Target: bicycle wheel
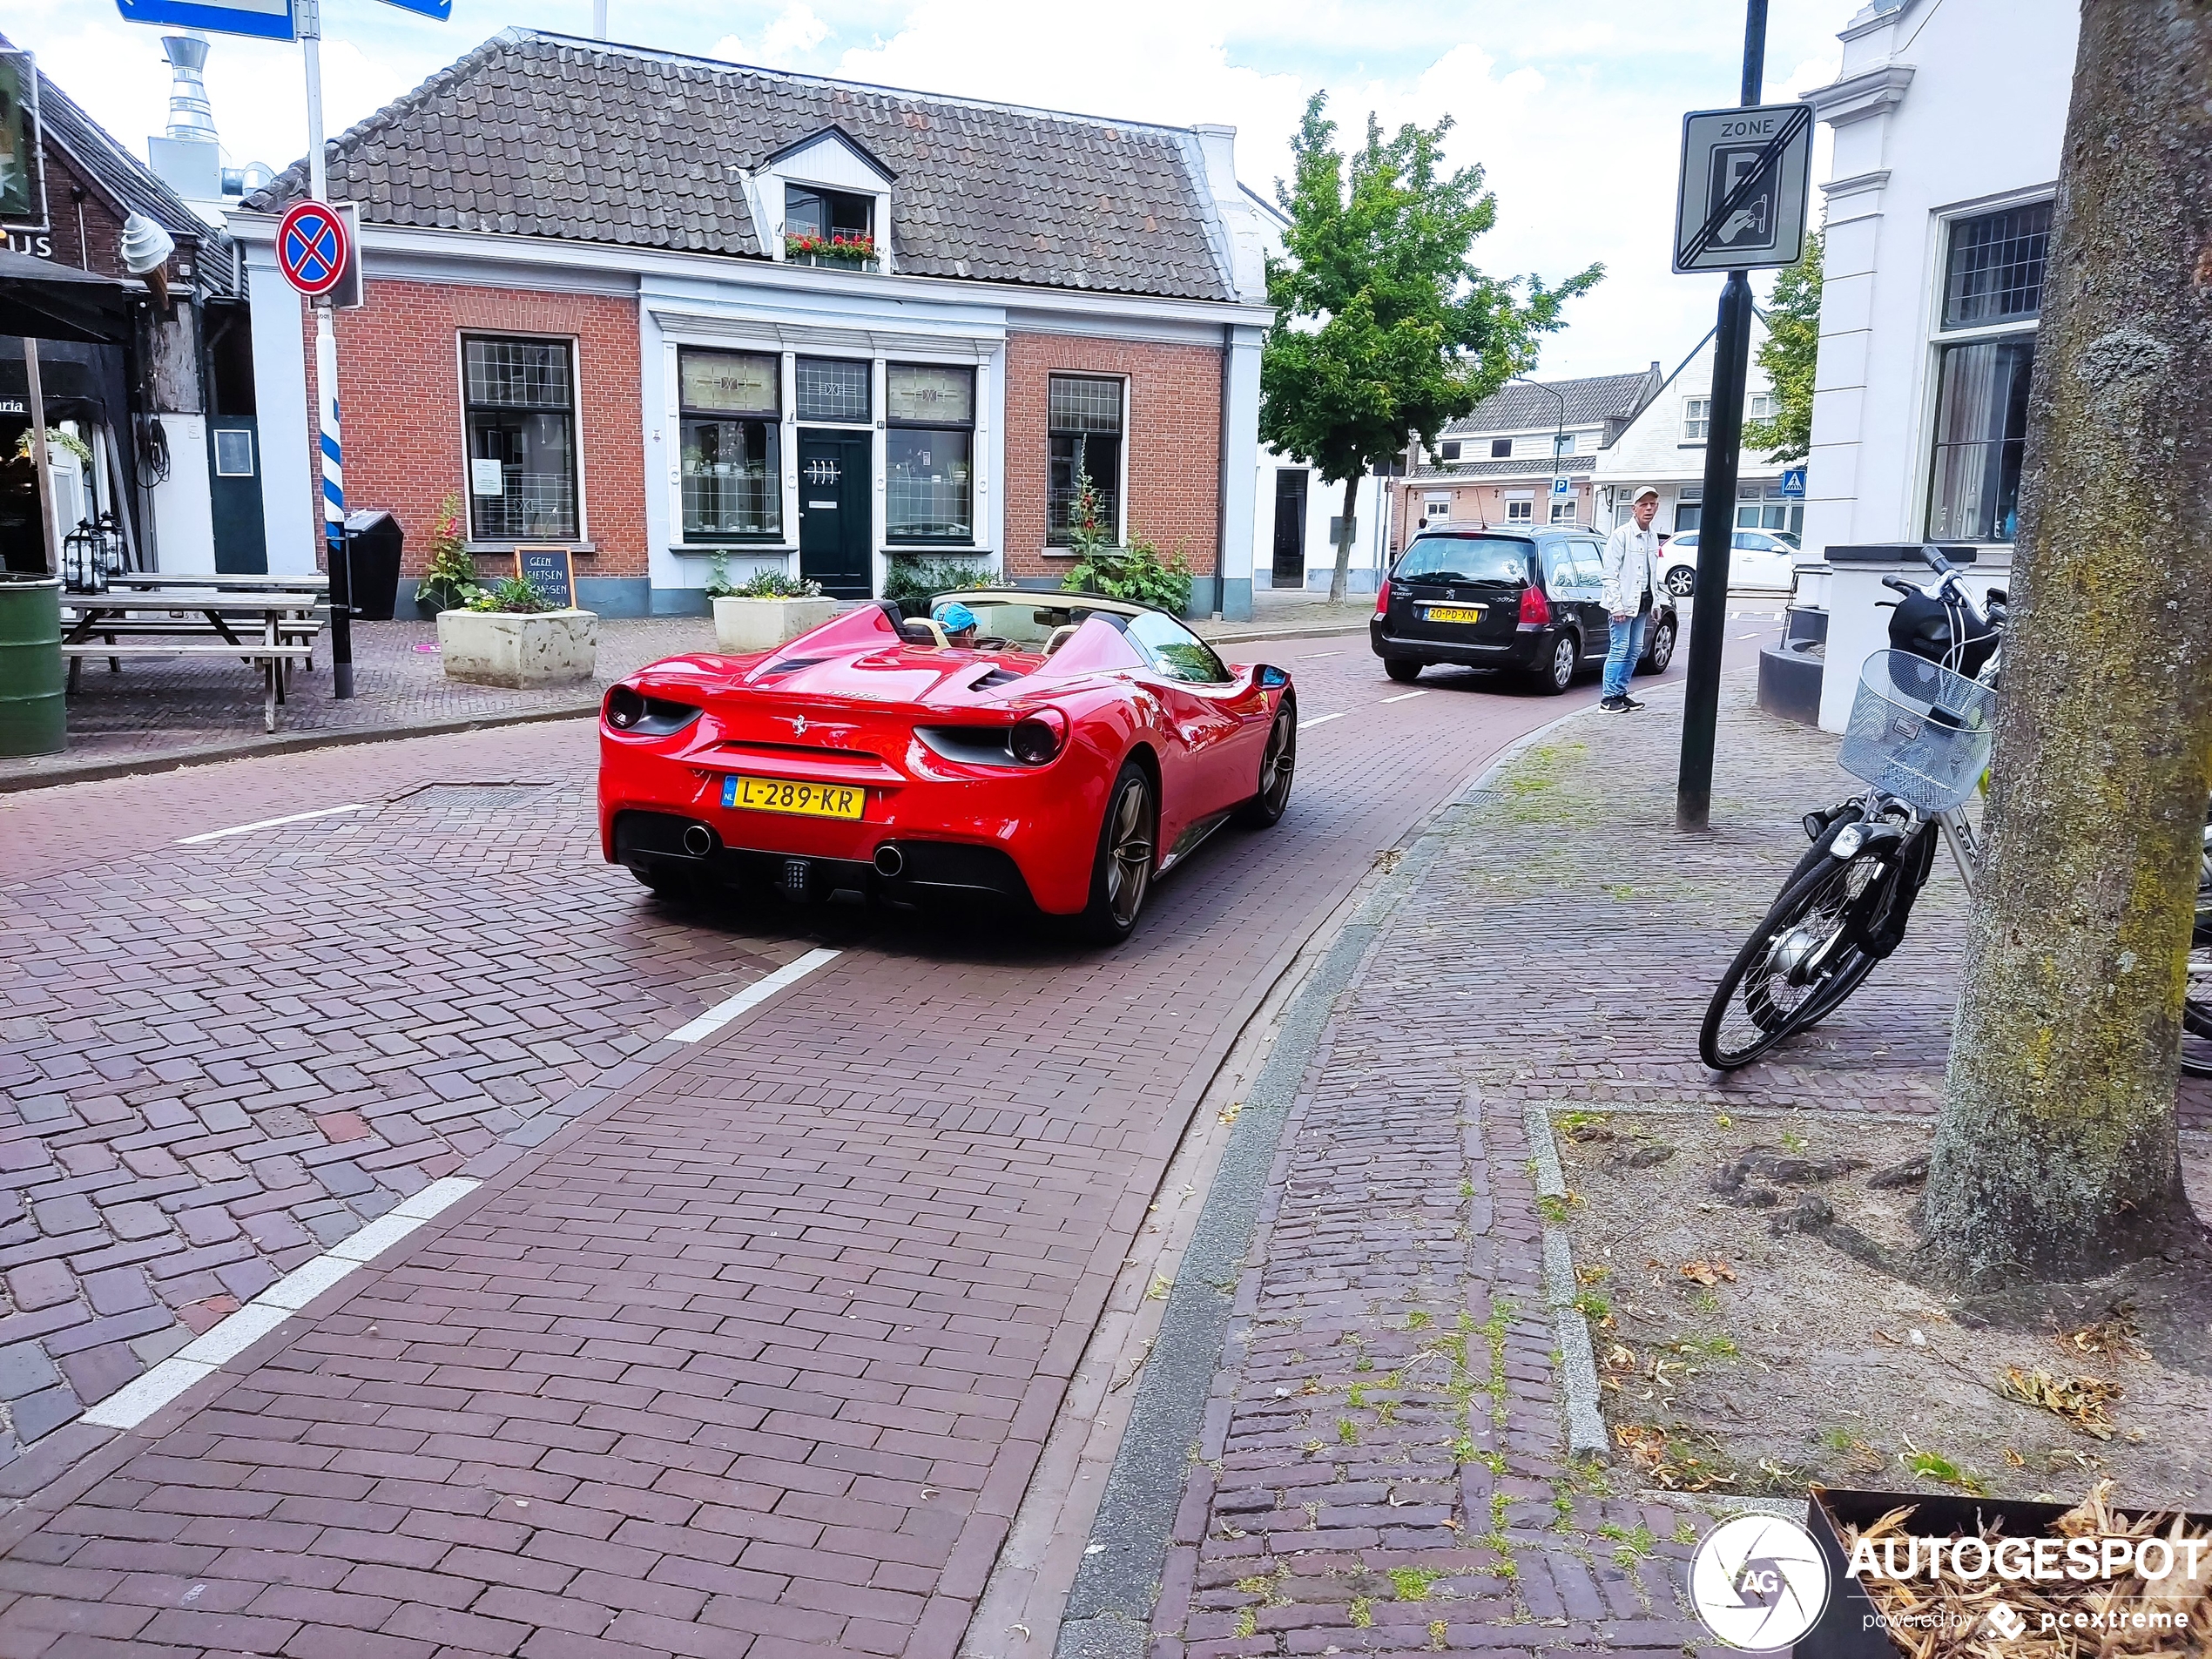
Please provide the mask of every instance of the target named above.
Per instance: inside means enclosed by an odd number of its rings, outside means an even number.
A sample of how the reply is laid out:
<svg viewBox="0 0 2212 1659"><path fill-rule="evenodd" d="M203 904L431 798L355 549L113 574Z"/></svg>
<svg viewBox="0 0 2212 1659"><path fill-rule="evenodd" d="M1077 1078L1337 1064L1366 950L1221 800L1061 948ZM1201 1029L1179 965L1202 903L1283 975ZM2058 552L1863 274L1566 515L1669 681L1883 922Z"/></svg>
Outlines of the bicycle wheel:
<svg viewBox="0 0 2212 1659"><path fill-rule="evenodd" d="M2182 1072L2191 1076L2212 1076L2212 823L2207 824L2195 924L2188 964L2180 1053Z"/></svg>
<svg viewBox="0 0 2212 1659"><path fill-rule="evenodd" d="M1788 887L1725 971L1707 1008L1699 1037L1700 1057L1711 1069L1727 1072L1748 1064L1789 1035L1830 1012L1863 981L1878 959L1864 947L1865 921L1878 910L1885 885L1896 879L1895 867L1871 852L1811 869Z"/></svg>

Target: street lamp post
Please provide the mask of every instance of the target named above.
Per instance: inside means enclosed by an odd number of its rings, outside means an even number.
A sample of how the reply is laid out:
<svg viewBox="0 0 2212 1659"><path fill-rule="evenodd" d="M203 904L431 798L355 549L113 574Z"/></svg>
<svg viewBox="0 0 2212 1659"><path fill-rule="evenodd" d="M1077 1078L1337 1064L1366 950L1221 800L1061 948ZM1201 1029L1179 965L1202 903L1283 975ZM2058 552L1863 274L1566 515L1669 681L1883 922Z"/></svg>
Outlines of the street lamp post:
<svg viewBox="0 0 2212 1659"><path fill-rule="evenodd" d="M1552 448L1552 489L1548 498L1548 518L1550 509L1549 503L1558 494L1558 487L1561 448L1564 440L1564 397L1555 388L1521 376L1508 376L1510 382L1526 385L1545 392L1554 398L1557 406L1554 438Z"/></svg>

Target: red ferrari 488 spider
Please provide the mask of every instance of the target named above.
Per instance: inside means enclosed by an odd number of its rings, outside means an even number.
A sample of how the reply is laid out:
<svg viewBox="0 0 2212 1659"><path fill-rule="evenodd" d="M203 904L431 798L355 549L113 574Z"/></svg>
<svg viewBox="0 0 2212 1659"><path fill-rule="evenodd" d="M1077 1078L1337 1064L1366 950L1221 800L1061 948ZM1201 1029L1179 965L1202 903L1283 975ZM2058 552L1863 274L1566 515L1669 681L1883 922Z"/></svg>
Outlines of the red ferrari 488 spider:
<svg viewBox="0 0 2212 1659"><path fill-rule="evenodd" d="M1133 929L1152 884L1225 821L1271 826L1283 815L1291 786L1298 720L1290 677L1278 667L1226 667L1205 643L1163 611L1090 596L1015 590L959 594L975 626L954 638L934 620L903 620L889 604L865 604L773 651L742 656L698 654L664 659L614 685L603 704L599 795L604 853L660 893L716 886L811 900L845 891L899 902L988 896L1075 919L1090 939L1114 943Z"/></svg>

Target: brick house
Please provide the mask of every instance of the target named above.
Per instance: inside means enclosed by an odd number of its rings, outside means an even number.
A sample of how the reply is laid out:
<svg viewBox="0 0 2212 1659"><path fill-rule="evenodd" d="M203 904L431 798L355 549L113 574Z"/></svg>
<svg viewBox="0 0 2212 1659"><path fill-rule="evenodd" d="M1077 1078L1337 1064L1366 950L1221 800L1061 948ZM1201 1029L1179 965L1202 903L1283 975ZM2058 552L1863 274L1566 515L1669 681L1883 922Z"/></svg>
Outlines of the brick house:
<svg viewBox="0 0 2212 1659"><path fill-rule="evenodd" d="M1418 454L1399 489L1399 550L1427 523L1472 525L1558 523L1591 526L1596 505L1591 480L1600 450L1614 443L1660 389L1660 365L1655 362L1644 372L1548 382L1511 381L1467 415L1447 424L1433 455Z"/></svg>
<svg viewBox="0 0 2212 1659"><path fill-rule="evenodd" d="M1182 553L1198 574L1193 609L1249 614L1260 339L1268 321L1256 208L1235 179L1231 128L1174 129L899 91L509 29L334 141L327 153L332 196L360 204L367 303L336 318L348 507L392 509L408 532L408 577L421 571L439 502L456 493L484 575L518 543L572 546L583 602L611 616L699 610L711 569L813 577L838 595L881 594L894 560L952 559L1027 585L1057 586L1068 565L1067 517L1079 474L1092 480L1112 530ZM255 360L271 467L264 508L274 564L315 558L308 317L283 286L271 252L275 217L306 190L301 163L232 215L254 295Z"/></svg>

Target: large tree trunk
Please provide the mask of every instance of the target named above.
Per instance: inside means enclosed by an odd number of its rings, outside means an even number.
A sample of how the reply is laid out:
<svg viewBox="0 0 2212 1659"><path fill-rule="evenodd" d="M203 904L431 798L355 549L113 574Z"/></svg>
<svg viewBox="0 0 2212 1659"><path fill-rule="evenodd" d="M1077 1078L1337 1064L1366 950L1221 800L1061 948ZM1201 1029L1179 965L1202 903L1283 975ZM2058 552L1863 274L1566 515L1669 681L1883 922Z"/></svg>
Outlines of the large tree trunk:
<svg viewBox="0 0 2212 1659"><path fill-rule="evenodd" d="M2177 1036L2212 745L2212 6L2207 0L2086 0L2038 341L1989 820L1947 1082L1926 1188L1926 1248L1936 1266L1973 1284L2087 1276L2197 1233L2179 1182L2175 1103Z"/></svg>
<svg viewBox="0 0 2212 1659"><path fill-rule="evenodd" d="M1347 597L1349 558L1354 534L1356 505L1360 474L1355 471L1345 482L1343 513L1336 545L1336 554L1329 595L1330 604L1343 604Z"/></svg>

